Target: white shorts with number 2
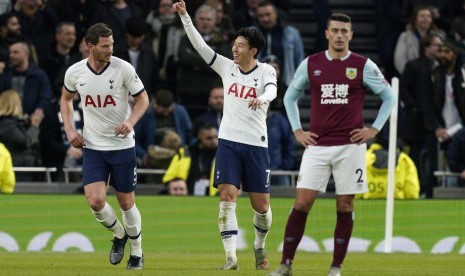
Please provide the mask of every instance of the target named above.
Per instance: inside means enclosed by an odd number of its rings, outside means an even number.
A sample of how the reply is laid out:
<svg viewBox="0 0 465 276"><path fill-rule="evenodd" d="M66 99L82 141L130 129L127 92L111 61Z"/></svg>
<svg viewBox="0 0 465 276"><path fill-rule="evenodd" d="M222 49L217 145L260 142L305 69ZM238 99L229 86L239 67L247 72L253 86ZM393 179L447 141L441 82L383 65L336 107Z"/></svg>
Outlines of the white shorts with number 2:
<svg viewBox="0 0 465 276"><path fill-rule="evenodd" d="M367 148L366 144L358 145L354 144L337 146L308 146L305 150L303 154L299 175L297 182L297 188L316 190L325 193L331 172L335 181L336 195L346 195L364 193L368 191L366 180L366 152Z"/></svg>

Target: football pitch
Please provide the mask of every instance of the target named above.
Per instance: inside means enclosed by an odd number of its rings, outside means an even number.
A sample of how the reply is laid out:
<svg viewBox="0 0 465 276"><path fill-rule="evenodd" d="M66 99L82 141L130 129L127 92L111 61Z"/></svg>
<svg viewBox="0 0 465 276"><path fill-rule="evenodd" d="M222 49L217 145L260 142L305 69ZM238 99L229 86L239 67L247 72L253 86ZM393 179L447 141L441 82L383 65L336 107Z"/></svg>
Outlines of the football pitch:
<svg viewBox="0 0 465 276"><path fill-rule="evenodd" d="M107 253L10 253L0 253L1 275L142 275L189 275L196 276L219 275L266 275L268 271L259 271L255 270L252 252L239 252L238 256L239 262L239 271L219 271L216 267L223 264L223 254L210 252L157 252L145 252L145 265L143 271L127 271L123 262L118 265L114 266L109 263ZM463 275L465 268L464 256L454 253L443 255L397 253L390 254L373 253L350 253L347 257L343 268L342 275L423 275L439 276L444 275ZM327 275L328 266L331 261L331 253L314 253L298 252L294 264L293 275ZM269 272L279 264L280 256L276 251L269 254L270 266Z"/></svg>
<svg viewBox="0 0 465 276"><path fill-rule="evenodd" d="M122 263L113 267L108 260L108 252L111 246L111 233L95 221L83 195L13 195L0 195L0 275L111 275L130 274L139 275L267 275L264 271L255 271L252 247L254 232L252 222L252 211L247 197L239 198L237 212L239 226L238 247L239 271L218 271L217 267L224 263L224 255L218 231L217 219L218 213L218 197L200 197L137 196L137 204L142 216L142 231L145 266L143 271L126 271L125 266L129 253L128 246ZM384 240L385 200L357 200L354 231L348 255L344 263L343 275L462 275L465 270L465 200L443 200L395 201L394 214L394 236L400 238L393 246L394 253L380 253ZM308 219L305 234L306 240L301 242L302 247L297 253L294 265L294 275L325 275L332 258L330 247L335 221L335 199L318 199ZM273 223L266 244L271 269L277 268L281 256L280 249L287 217L293 202L291 198L272 198ZM109 195L108 202L117 209L114 195ZM353 246L357 239L362 246ZM408 251L418 253L402 253Z"/></svg>

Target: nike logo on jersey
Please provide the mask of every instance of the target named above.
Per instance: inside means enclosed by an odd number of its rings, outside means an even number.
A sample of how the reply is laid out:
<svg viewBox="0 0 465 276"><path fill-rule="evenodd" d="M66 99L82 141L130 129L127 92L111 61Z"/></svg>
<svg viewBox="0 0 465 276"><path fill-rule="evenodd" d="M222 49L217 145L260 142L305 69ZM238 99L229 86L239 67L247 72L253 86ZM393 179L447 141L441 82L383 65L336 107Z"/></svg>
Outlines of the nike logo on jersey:
<svg viewBox="0 0 465 276"><path fill-rule="evenodd" d="M237 77L236 76L234 73L231 73L232 78L233 77Z"/></svg>
<svg viewBox="0 0 465 276"><path fill-rule="evenodd" d="M86 85L86 83L81 83L78 85L82 86Z"/></svg>

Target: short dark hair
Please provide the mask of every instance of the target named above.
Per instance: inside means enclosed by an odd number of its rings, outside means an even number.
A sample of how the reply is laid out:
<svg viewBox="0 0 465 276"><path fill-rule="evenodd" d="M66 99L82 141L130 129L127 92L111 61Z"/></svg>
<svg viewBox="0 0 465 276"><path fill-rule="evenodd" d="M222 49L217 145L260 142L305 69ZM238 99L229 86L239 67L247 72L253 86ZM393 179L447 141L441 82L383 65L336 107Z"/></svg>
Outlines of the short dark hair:
<svg viewBox="0 0 465 276"><path fill-rule="evenodd" d="M334 13L330 15L327 21L327 27L328 27L331 21L336 21L348 23L351 23L351 19L349 15L342 13Z"/></svg>
<svg viewBox="0 0 465 276"><path fill-rule="evenodd" d="M145 20L139 17L132 17L128 19L127 19L125 23L126 33L127 33L133 37L140 37L148 32L150 28L148 24L145 21Z"/></svg>
<svg viewBox="0 0 465 276"><path fill-rule="evenodd" d="M263 34L256 29L254 28L241 28L234 34L233 39L234 41L237 37L241 36L245 38L248 42L250 48L255 48L257 49L257 53L255 54L254 58L256 58L258 54L264 46L265 42L265 40Z"/></svg>
<svg viewBox="0 0 465 276"><path fill-rule="evenodd" d="M431 33L433 34L427 34L420 39L420 47L421 53L423 52L425 48L429 47L433 43L433 39L436 38L436 37L441 39L442 42L443 40L443 38L439 35L435 33Z"/></svg>
<svg viewBox="0 0 465 276"><path fill-rule="evenodd" d="M11 12L7 12L0 15L0 27L4 27L7 26L9 20L14 17L17 17L15 13Z"/></svg>
<svg viewBox="0 0 465 276"><path fill-rule="evenodd" d="M99 42L99 38L102 37L109 37L113 35L112 30L106 24L102 23L96 23L87 30L85 37L85 42L90 44L95 45Z"/></svg>
<svg viewBox="0 0 465 276"><path fill-rule="evenodd" d="M55 28L55 33L59 33L65 25L66 26L71 26L75 28L75 24L73 22L69 21L62 21L58 23Z"/></svg>
<svg viewBox="0 0 465 276"><path fill-rule="evenodd" d="M261 7L272 6L275 11L277 11L277 9L275 5L273 5L275 4L267 0L261 0L260 2L259 0L259 4L258 2L257 8Z"/></svg>
<svg viewBox="0 0 465 276"><path fill-rule="evenodd" d="M160 89L156 94L155 98L156 102L156 104L165 108L170 107L174 102L174 96L171 90L167 89Z"/></svg>

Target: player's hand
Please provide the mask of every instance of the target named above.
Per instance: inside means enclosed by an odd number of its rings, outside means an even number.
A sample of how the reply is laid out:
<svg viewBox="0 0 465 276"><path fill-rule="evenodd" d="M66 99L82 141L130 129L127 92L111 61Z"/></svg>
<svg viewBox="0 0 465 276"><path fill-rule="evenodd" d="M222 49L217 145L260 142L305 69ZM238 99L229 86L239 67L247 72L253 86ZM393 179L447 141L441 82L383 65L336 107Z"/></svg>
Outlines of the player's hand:
<svg viewBox="0 0 465 276"><path fill-rule="evenodd" d="M260 100L256 98L255 98L250 101L249 100L248 107L249 108L250 108L255 111L256 111L258 107L259 108L262 104L261 100Z"/></svg>
<svg viewBox="0 0 465 276"><path fill-rule="evenodd" d="M123 138L126 138L131 132L133 128L133 126L129 121L125 121L121 123L115 128L115 136L122 135L123 135Z"/></svg>
<svg viewBox="0 0 465 276"><path fill-rule="evenodd" d="M173 4L173 8L176 13L177 11L179 15L185 15L186 13L186 9L185 2L182 0L180 0L180 1Z"/></svg>
<svg viewBox="0 0 465 276"><path fill-rule="evenodd" d="M364 143L373 138L377 135L379 131L375 128L371 127L369 128L365 128L355 129L350 132L350 141L353 143L359 144L359 145Z"/></svg>
<svg viewBox="0 0 465 276"><path fill-rule="evenodd" d="M304 131L301 129L297 129L299 130L294 131L294 135L298 143L299 143L305 147L312 145L316 145L317 143L316 138L317 140L318 136L317 134L310 131Z"/></svg>
<svg viewBox="0 0 465 276"><path fill-rule="evenodd" d="M75 130L71 130L73 131L68 131L66 132L67 138L70 144L75 148L80 148L85 147L85 143L83 138L82 135Z"/></svg>

